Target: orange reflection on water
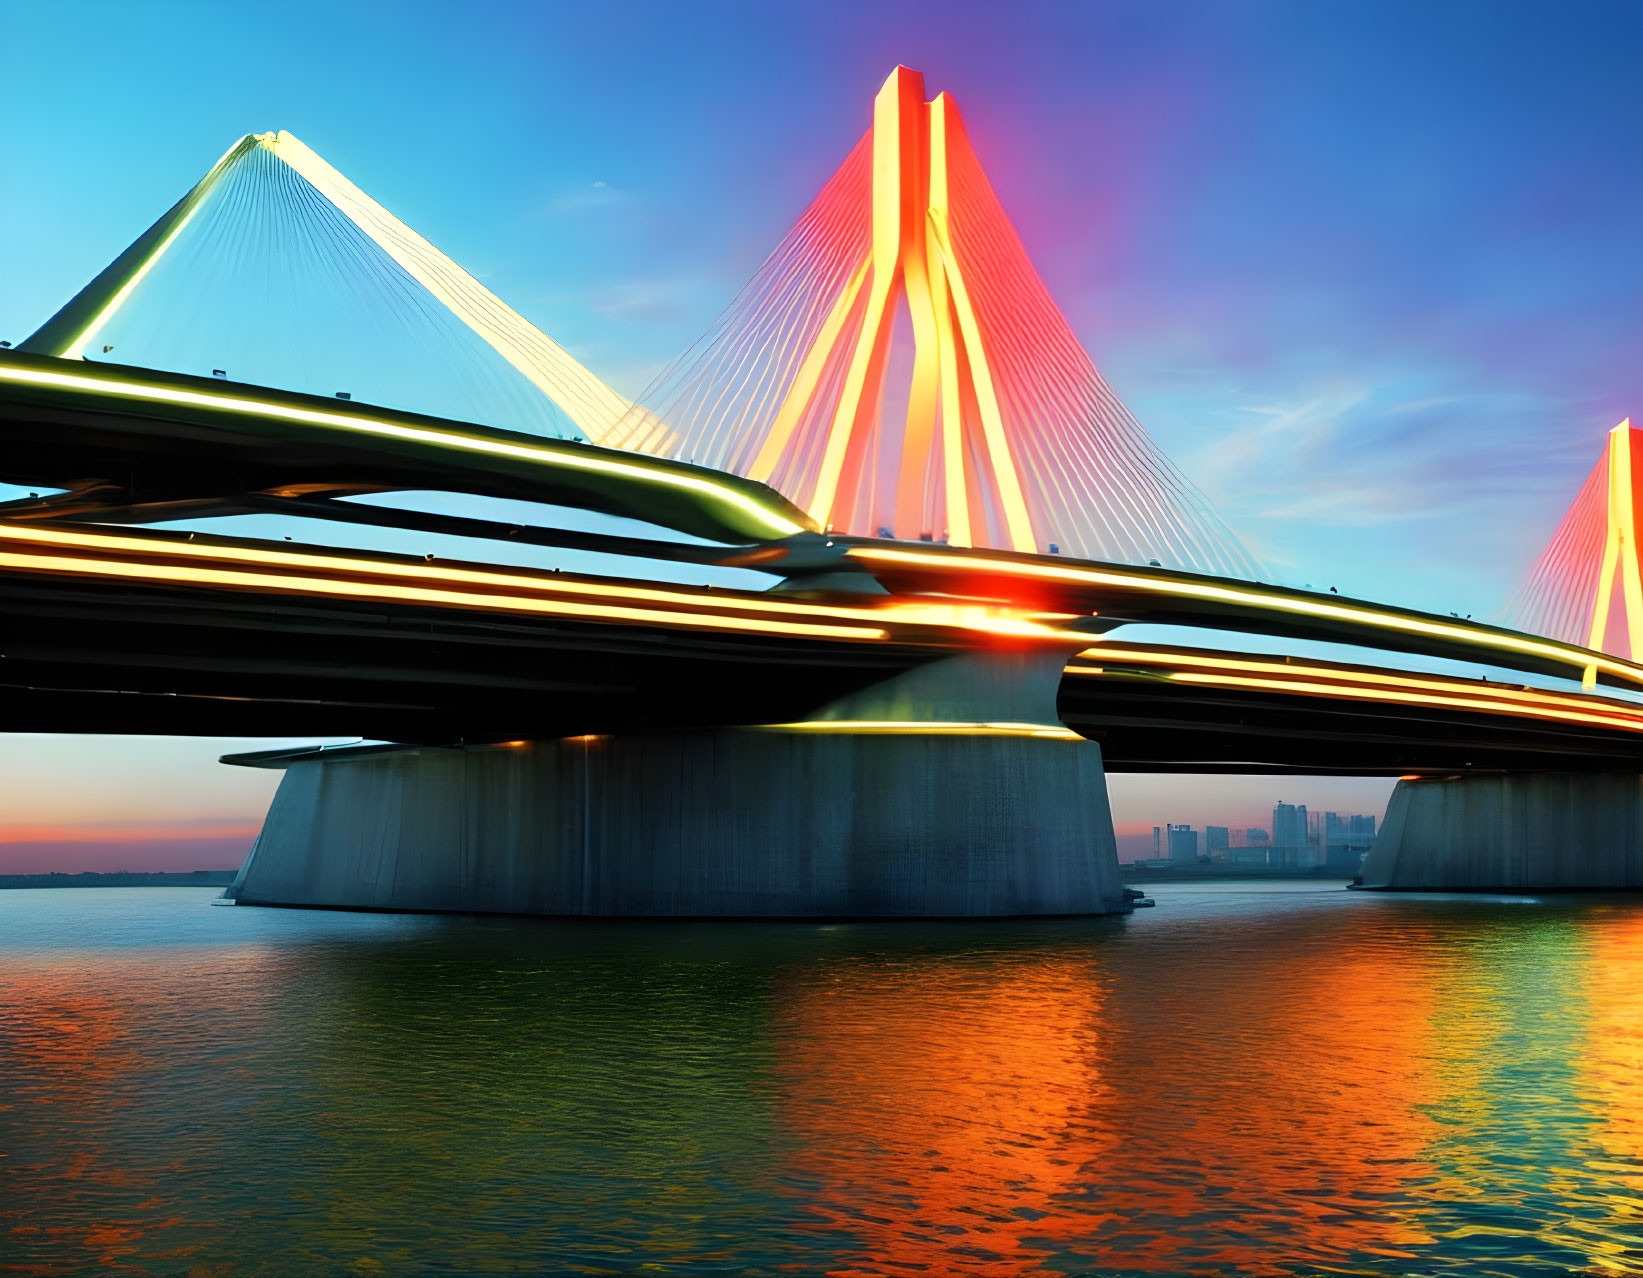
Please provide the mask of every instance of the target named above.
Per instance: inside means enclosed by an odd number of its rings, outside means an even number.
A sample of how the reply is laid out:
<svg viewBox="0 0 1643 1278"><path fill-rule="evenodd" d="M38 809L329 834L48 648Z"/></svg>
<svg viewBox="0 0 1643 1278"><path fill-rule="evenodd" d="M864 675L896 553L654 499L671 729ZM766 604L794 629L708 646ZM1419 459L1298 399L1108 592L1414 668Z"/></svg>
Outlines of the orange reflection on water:
<svg viewBox="0 0 1643 1278"><path fill-rule="evenodd" d="M826 1227L860 1239L860 1259L828 1272L840 1275L903 1273L920 1267L938 1273L984 1264L991 1275L1040 1274L1044 1250L1028 1241L1049 1231L1044 1214L1067 1215L1056 1199L1079 1182L1084 1161L1103 1155L1115 1141L1109 1132L1089 1128L1083 1114L1102 1096L1099 1031L1102 982L1092 963L1066 959L989 964L924 962L893 968L853 964L808 971L784 996L775 1034L786 1124L800 1137L794 1174L821 1182L810 1207ZM1103 1214L1074 1211L1078 1228L1095 1227Z"/></svg>
<svg viewBox="0 0 1643 1278"><path fill-rule="evenodd" d="M1121 1161L1107 1168L1093 1191L1134 1229L1128 1236L1108 1239L1093 1252L1106 1265L1166 1272L1283 1275L1367 1257L1407 1258L1431 1236L1391 1204L1433 1173L1424 1153L1439 1125L1423 1111L1436 1092L1426 1059L1435 997L1431 972L1421 960L1390 952L1359 932L1365 923L1344 918L1321 946L1316 918L1304 939L1277 930L1249 929L1243 949L1199 943L1161 954L1145 985L1111 1001L1109 1071L1125 1107L1101 1113L1099 1121L1132 1130Z"/></svg>
<svg viewBox="0 0 1643 1278"><path fill-rule="evenodd" d="M27 1068L41 1097L57 1104L83 1103L102 1093L114 1079L135 1069L141 1061L131 1042L127 1003L69 974L49 970L24 970L0 975L0 1006L7 1007L6 1050L16 1063Z"/></svg>
<svg viewBox="0 0 1643 1278"><path fill-rule="evenodd" d="M1421 1110L1436 1094L1426 1057L1435 995L1424 960L1377 947L1369 968L1354 924L1343 917L1343 931L1320 948L1315 918L1302 945L1270 932L1248 940L1234 967L1206 965L1215 948L1181 929L1179 950L1160 944L1144 979L1111 980L1092 958L1045 954L900 966L836 965L803 974L785 993L776 1035L786 1125L799 1136L794 1168L832 1245L847 1239L852 1259L830 1272L851 1276L924 1272L1026 1275L1063 1271L1066 1262L1174 1273L1291 1274L1299 1267L1408 1256L1431 1237L1392 1202L1435 1174L1423 1154L1439 1125Z"/></svg>
<svg viewBox="0 0 1643 1278"><path fill-rule="evenodd" d="M1612 908L1597 913L1584 928L1587 957L1583 983L1587 997L1588 1030L1576 1053L1581 1101L1596 1121L1587 1131L1588 1151L1581 1170L1588 1200L1580 1217L1569 1226L1581 1235L1581 1245L1599 1266L1594 1272L1643 1272L1635 1247L1627 1247L1617 1236L1635 1238L1643 1229L1643 978L1643 917L1635 911Z"/></svg>
<svg viewBox="0 0 1643 1278"><path fill-rule="evenodd" d="M108 953L69 954L64 961L15 965L0 974L0 1060L5 1060L7 1085L0 1109L20 1119L25 1108L32 1123L51 1115L50 1140L0 1141L14 1177L10 1194L0 1197L0 1256L9 1235L15 1246L49 1245L50 1263L0 1265L0 1271L33 1274L128 1271L148 1272L147 1263L179 1265L200 1249L198 1243L142 1255L144 1236L176 1227L188 1215L180 1196L162 1196L178 1165L156 1165L111 1147L111 1112L131 1108L152 1085L150 1052L164 1039L167 1010L186 1002L190 1013L209 1013L212 1004L246 1000L248 991L231 984L236 973L254 971L261 956L249 950L215 954L210 965L220 984L204 983L189 966L168 967L164 954L141 966Z"/></svg>

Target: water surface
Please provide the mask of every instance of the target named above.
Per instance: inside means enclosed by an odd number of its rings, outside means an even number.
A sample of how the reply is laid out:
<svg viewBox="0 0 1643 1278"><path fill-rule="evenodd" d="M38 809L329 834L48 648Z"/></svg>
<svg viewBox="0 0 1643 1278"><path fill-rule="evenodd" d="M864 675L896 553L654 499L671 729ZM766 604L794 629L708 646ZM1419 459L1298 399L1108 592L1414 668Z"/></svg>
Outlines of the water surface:
<svg viewBox="0 0 1643 1278"><path fill-rule="evenodd" d="M1643 902L1630 897L1469 899L1350 893L1331 883L1155 885L1158 908L1121 919L919 924L633 924L333 913L214 906L204 889L0 890L0 1274L861 1274L1643 1274Z"/></svg>

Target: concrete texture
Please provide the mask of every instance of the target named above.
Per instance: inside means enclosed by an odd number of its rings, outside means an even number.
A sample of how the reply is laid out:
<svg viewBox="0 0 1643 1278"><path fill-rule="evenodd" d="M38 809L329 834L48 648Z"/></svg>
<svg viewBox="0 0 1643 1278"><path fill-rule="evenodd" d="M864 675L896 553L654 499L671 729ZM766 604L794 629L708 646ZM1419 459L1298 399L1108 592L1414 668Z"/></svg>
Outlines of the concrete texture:
<svg viewBox="0 0 1643 1278"><path fill-rule="evenodd" d="M1099 747L1090 742L1018 735L959 735L918 728L921 723L1056 723L1052 709L1064 653L968 656L909 672L835 704L820 716L843 729L725 729L541 741L517 747L404 750L331 759L308 757L290 763L260 837L229 894L241 903L608 916L865 917L1091 914L1126 910ZM851 730L866 722L907 725L892 733Z"/></svg>
<svg viewBox="0 0 1643 1278"><path fill-rule="evenodd" d="M1399 781L1361 875L1365 888L1494 891L1643 888L1643 778L1635 774L1468 774L1450 778Z"/></svg>

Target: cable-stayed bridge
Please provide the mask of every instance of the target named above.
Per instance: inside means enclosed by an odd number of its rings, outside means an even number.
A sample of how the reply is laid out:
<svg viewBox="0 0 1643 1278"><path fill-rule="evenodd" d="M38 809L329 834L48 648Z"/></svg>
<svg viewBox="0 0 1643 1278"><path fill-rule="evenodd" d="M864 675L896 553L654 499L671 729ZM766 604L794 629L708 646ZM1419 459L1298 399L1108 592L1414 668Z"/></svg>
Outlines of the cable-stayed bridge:
<svg viewBox="0 0 1643 1278"><path fill-rule="evenodd" d="M632 405L289 134L251 135L0 367L0 479L36 493L0 507L0 715L11 730L361 735L399 744L239 759L288 769L267 826L236 887L242 901L579 913L906 914L1081 912L1122 909L1103 769L1376 773L1407 776L1365 875L1391 886L1532 887L1637 881L1643 666L1602 651L1603 625L1545 636L1275 586L1125 411L1066 327L985 182L951 101L899 68L877 98L872 127L715 330ZM533 434L356 402L106 363L109 328L214 208L293 187L329 223L353 228L355 253L377 252L554 406L553 426ZM464 548L461 561L145 525L264 515L441 538ZM1591 560L1592 500L1581 499L1534 583ZM1637 580L1627 507L1606 529L1594 580ZM1595 810L1620 833L1582 859L1546 839ZM517 566L519 548L603 555L603 571L574 574ZM739 574L737 586L686 586L660 578L683 567ZM1193 644L1125 641L1135 626L1191 627ZM1292 641L1350 646L1352 659L1295 657ZM477 504L444 514L415 496L442 492ZM1628 493L1612 456L1596 491Z"/></svg>

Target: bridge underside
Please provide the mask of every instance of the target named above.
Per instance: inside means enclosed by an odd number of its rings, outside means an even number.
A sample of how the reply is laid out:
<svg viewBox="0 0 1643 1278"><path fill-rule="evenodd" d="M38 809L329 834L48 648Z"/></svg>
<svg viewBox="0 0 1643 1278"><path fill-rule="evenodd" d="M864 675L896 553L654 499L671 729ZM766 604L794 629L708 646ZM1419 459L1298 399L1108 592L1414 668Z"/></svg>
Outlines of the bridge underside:
<svg viewBox="0 0 1643 1278"><path fill-rule="evenodd" d="M893 643L869 645L512 617L499 619L421 605L310 600L6 575L0 577L0 716L9 731L232 736L353 736L421 744L482 743L664 729L800 721L831 700L950 654L943 649ZM1466 770L1615 772L1639 767L1635 734L1493 715L1207 688L1115 673L1062 681L1058 714L1070 728L1099 743L1111 771L1401 775Z"/></svg>
<svg viewBox="0 0 1643 1278"><path fill-rule="evenodd" d="M1180 572L818 535L788 503L759 485L689 466L271 391L253 408L227 407L245 387L123 369L64 375L44 361L0 355L0 480L69 491L0 508L0 723L7 731L357 737L400 743L398 751L294 760L241 888L241 900L386 908L527 909L559 913L770 914L1098 912L1120 908L1104 771L1486 776L1582 773L1620 821L1643 763L1643 713L1633 701L1480 680L1108 641L1127 623L1164 623L1375 647L1608 685L1643 686L1643 667L1467 621ZM108 526L271 510L657 559L756 567L778 584L771 592L716 590ZM384 489L429 489L562 505L636 518L696 540L652 541L350 505L336 498ZM1519 810L1510 787L1463 833L1448 806L1423 799L1402 824L1397 877L1497 887L1411 867ZM1036 652L1038 673L993 685L968 660L996 670ZM940 696L901 695L940 670Z"/></svg>
<svg viewBox="0 0 1643 1278"><path fill-rule="evenodd" d="M268 819L230 894L240 903L614 916L978 916L1110 913L1130 908L1119 877L1100 751L1053 720L1062 657L1039 653L962 655L907 671L819 707L807 721L775 727L653 731L487 747L274 752L228 760L287 769Z"/></svg>

